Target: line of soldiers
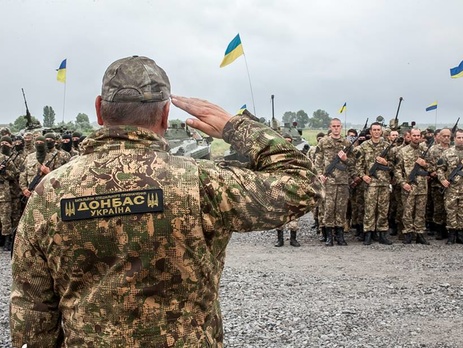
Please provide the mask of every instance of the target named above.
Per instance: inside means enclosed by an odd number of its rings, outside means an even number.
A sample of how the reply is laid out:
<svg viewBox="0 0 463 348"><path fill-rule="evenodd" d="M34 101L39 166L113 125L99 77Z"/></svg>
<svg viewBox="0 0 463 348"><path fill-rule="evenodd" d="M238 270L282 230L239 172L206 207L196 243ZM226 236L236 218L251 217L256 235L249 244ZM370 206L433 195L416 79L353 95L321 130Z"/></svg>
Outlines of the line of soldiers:
<svg viewBox="0 0 463 348"><path fill-rule="evenodd" d="M452 131L447 128L435 131L422 132L415 128L405 130L401 138L397 130L383 132L383 125L378 122L372 123L365 133L358 136L356 130L350 129L346 137L341 136L342 122L335 117L330 124L328 135L319 134L317 146L310 149L307 155L312 159L320 179L325 186L326 197L314 213L315 220L325 246L347 245L343 233L352 226L356 229L356 237L366 245L370 245L373 240L386 245L392 244L387 235L398 235L405 245L415 241L420 244L429 244L425 234L434 235L437 240L447 238L447 244L463 243L463 130L456 129L454 133L454 146L450 146Z"/></svg>
<svg viewBox="0 0 463 348"><path fill-rule="evenodd" d="M0 244L4 251L11 251L15 231L28 198L43 177L51 171L66 163L74 156L79 155L78 146L82 139L82 135L78 131L70 134L57 135L53 133L42 135L38 132L26 132L23 136L17 135L12 135L8 128L2 128L0 132L0 224L1 227Z"/></svg>

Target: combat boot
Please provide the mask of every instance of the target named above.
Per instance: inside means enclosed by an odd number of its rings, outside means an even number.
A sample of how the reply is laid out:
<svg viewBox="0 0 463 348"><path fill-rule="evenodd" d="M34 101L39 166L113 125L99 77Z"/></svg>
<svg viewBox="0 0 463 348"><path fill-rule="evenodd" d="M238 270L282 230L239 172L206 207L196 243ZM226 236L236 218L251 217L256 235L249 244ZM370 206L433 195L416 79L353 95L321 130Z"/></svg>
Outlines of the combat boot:
<svg viewBox="0 0 463 348"><path fill-rule="evenodd" d="M443 228L445 227L442 225L434 224L436 232L435 235L436 236L435 238L436 240L440 240L444 239Z"/></svg>
<svg viewBox="0 0 463 348"><path fill-rule="evenodd" d="M456 243L459 244L463 244L463 231L461 230L457 230L456 233Z"/></svg>
<svg viewBox="0 0 463 348"><path fill-rule="evenodd" d="M364 237L363 244L366 245L371 245L372 241L371 236L372 232L370 231L366 231L368 232L364 232Z"/></svg>
<svg viewBox="0 0 463 348"><path fill-rule="evenodd" d="M298 231L290 231L290 245L294 247L300 247L300 243L298 242L296 238L297 232Z"/></svg>
<svg viewBox="0 0 463 348"><path fill-rule="evenodd" d="M314 222L311 227L311 229L317 230L319 229L319 225L318 218L314 218Z"/></svg>
<svg viewBox="0 0 463 348"><path fill-rule="evenodd" d="M378 242L379 240L378 232L376 231L372 231L371 236L373 241L374 241Z"/></svg>
<svg viewBox="0 0 463 348"><path fill-rule="evenodd" d="M439 225L434 223L435 222L430 222L426 224L427 228L427 233L429 236L433 236L438 234L439 230Z"/></svg>
<svg viewBox="0 0 463 348"><path fill-rule="evenodd" d="M394 236L398 234L397 227L397 225L394 219L389 219L389 234L392 236Z"/></svg>
<svg viewBox="0 0 463 348"><path fill-rule="evenodd" d="M456 237L457 231L453 229L449 229L448 232L448 239L446 243L447 245L451 245L456 243Z"/></svg>
<svg viewBox="0 0 463 348"><path fill-rule="evenodd" d="M335 227L336 235L337 244L339 245L346 246L347 244L344 238L344 232L343 227Z"/></svg>
<svg viewBox="0 0 463 348"><path fill-rule="evenodd" d="M425 233L417 233L416 242L418 244L429 245L430 243L425 239L424 234Z"/></svg>
<svg viewBox="0 0 463 348"><path fill-rule="evenodd" d="M387 238L387 232L379 232L379 238L378 242L381 244L390 245L394 244L389 240Z"/></svg>
<svg viewBox="0 0 463 348"><path fill-rule="evenodd" d="M325 227L326 231L326 238L325 245L328 246L333 246L333 228L331 227Z"/></svg>
<svg viewBox="0 0 463 348"><path fill-rule="evenodd" d="M411 232L407 233L402 234L404 235L403 244L411 244L413 239L413 233Z"/></svg>
<svg viewBox="0 0 463 348"><path fill-rule="evenodd" d="M321 227L321 235L319 239L320 242L326 242L327 236L326 229L325 227Z"/></svg>
<svg viewBox="0 0 463 348"><path fill-rule="evenodd" d="M0 236L0 247L3 247L5 243L5 236L1 235Z"/></svg>
<svg viewBox="0 0 463 348"><path fill-rule="evenodd" d="M12 236L10 235L6 236L5 237L5 242L3 248L4 251L11 251L12 243Z"/></svg>
<svg viewBox="0 0 463 348"><path fill-rule="evenodd" d="M356 227L356 232L355 236L357 237L361 237L361 235L362 235L364 231L363 226L363 224L357 224Z"/></svg>
<svg viewBox="0 0 463 348"><path fill-rule="evenodd" d="M280 247L284 245L283 230L277 229L277 241L274 246L276 247Z"/></svg>

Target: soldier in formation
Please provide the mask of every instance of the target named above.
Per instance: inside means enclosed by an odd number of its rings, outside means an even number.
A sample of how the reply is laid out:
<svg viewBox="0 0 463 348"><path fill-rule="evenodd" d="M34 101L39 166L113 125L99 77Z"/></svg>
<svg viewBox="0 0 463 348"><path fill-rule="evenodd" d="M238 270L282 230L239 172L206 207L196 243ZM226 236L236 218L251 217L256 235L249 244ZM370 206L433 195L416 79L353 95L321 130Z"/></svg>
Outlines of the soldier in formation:
<svg viewBox="0 0 463 348"><path fill-rule="evenodd" d="M353 164L353 159L352 152L344 151L352 145L347 139L341 136L342 125L339 119L335 118L330 121L330 134L319 141L315 154L315 165L320 181L325 185L326 195L323 204L324 208L323 223L326 233L325 246L333 246L335 237L338 245L347 245L344 236L344 227L346 224L346 215L349 196L349 190L350 172L347 168ZM328 168L335 160L336 166L332 168Z"/></svg>

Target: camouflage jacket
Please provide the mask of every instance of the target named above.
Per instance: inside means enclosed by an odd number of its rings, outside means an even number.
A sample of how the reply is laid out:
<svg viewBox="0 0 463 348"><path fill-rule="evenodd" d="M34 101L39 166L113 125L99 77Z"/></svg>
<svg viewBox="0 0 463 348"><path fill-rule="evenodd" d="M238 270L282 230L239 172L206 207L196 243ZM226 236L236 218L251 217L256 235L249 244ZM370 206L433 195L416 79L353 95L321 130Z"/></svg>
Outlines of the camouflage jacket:
<svg viewBox="0 0 463 348"><path fill-rule="evenodd" d="M11 202L10 185L10 181L15 179L14 178L17 173L17 169L12 160L10 160L6 165L0 172L0 202ZM8 157L0 153L0 163L5 163L8 161Z"/></svg>
<svg viewBox="0 0 463 348"><path fill-rule="evenodd" d="M463 146L453 146L448 149L444 151L440 159L437 163L437 170L438 180L441 182L445 180L449 180L449 178L452 172L463 160ZM461 195L463 192L463 178L458 174L454 176L453 182L451 182L450 187L446 189L448 193L449 192L456 192Z"/></svg>
<svg viewBox="0 0 463 348"><path fill-rule="evenodd" d="M324 136L318 143L315 155L315 167L317 172L321 174L325 173L327 168L337 156L338 152L350 145L349 141L344 138L335 139L330 136ZM341 166L345 168L344 170L334 169L333 173L329 175L325 184L341 184L345 185L349 184L352 173L354 159L351 151L346 162L340 161Z"/></svg>
<svg viewBox="0 0 463 348"><path fill-rule="evenodd" d="M437 170L437 164L443 153L446 149L447 148L443 148L441 144L434 144L436 145L432 145L430 149L428 154L429 162L429 166L428 170L430 173L438 171ZM442 186L437 178L437 176L436 176L431 179L430 184L435 187L442 187Z"/></svg>
<svg viewBox="0 0 463 348"><path fill-rule="evenodd" d="M40 170L41 165L38 161L36 157L36 152L28 154L24 162L24 166L21 171L19 179L19 184L22 192L23 191L28 188L31 183L37 175L42 176ZM64 151L54 149L47 153L43 162L50 170L54 170L58 168L69 161L70 155Z"/></svg>
<svg viewBox="0 0 463 348"><path fill-rule="evenodd" d="M410 174L414 168L417 159L422 155L425 148L421 145L417 146L411 143L403 147L398 151L396 159L396 164L394 174L398 184L402 186L406 183L412 184L412 194L427 194L428 182L428 176L416 175L416 183L411 183L409 179ZM420 168L424 171L427 171L427 168ZM430 161L426 156L425 161Z"/></svg>
<svg viewBox="0 0 463 348"><path fill-rule="evenodd" d="M309 161L303 154L268 127L243 116L235 116L226 125L223 134L225 140L250 157L250 170L225 163L170 155L165 139L145 129L132 127L103 128L86 138L81 155L46 176L30 198L18 228L12 262L13 278L10 317L12 341L15 347L27 343L32 347L56 347L61 334L67 347L221 347L223 339L222 321L218 300L219 283L224 264L225 250L233 231L265 230L281 226L314 208L323 192Z"/></svg>
<svg viewBox="0 0 463 348"><path fill-rule="evenodd" d="M19 185L19 179L21 171L24 169L24 164L27 154L23 151L21 151L21 152L15 156L14 163L17 169L17 171L14 177L10 182L10 190L12 199L14 197L19 198L21 195L21 189Z"/></svg>
<svg viewBox="0 0 463 348"><path fill-rule="evenodd" d="M370 176L369 171L376 161L376 158L380 156L383 151L389 146L389 143L383 139L380 139L379 143L375 145L371 139L364 142L357 148L356 161L355 165L357 176L362 177L366 175ZM371 181L369 186L388 186L391 181L391 176L392 162L388 155L385 160L388 160L389 171L377 169L376 174L377 177L371 176Z"/></svg>

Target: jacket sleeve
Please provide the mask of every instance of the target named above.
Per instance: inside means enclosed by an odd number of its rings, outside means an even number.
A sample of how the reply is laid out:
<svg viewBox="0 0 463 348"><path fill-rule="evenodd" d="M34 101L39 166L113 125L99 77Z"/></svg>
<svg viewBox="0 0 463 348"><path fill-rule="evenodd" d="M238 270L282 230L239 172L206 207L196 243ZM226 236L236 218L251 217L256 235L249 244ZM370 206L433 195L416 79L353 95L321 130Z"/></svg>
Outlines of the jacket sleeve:
<svg viewBox="0 0 463 348"><path fill-rule="evenodd" d="M214 231L222 230L233 231L247 231L271 229L282 225L306 213L315 207L319 198L323 196L324 192L313 168L312 162L291 144L286 141L273 130L261 123L251 120L247 115L233 117L227 124L223 133L224 140L232 145L241 153L247 155L250 159L250 163L246 168L226 162L213 163L209 161L200 164L200 176L202 195L202 202L203 218L205 230Z"/></svg>
<svg viewBox="0 0 463 348"><path fill-rule="evenodd" d="M60 317L58 309L58 297L54 291L54 283L47 264L47 260L37 240L30 237L42 229L46 224L40 211L30 208L36 205L38 200L43 199L34 193L31 197L18 227L12 261L12 268L13 278L10 302L10 328L13 347L21 347L26 343L28 348L35 347L59 347L61 344Z"/></svg>

